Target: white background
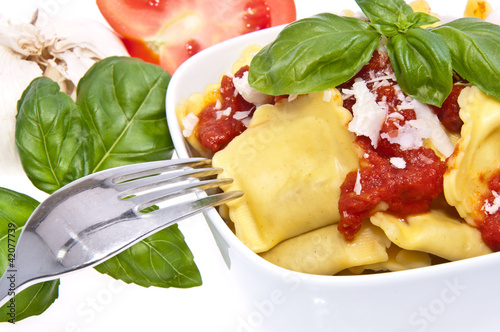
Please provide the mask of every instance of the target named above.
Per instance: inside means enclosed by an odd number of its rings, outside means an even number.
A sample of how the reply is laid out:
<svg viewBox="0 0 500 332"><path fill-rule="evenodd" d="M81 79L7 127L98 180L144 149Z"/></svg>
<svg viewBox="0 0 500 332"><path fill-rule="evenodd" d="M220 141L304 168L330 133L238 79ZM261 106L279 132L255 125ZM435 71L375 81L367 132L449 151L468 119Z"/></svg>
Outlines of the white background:
<svg viewBox="0 0 500 332"><path fill-rule="evenodd" d="M29 318L14 325L4 323L0 324L0 331L37 331L64 332L75 331L82 332L119 331L250 331L240 323L248 316L248 303L241 302L236 295L238 288L237 281L230 279L203 217L199 216L183 222L180 226L194 254L203 278L203 286L190 289L176 289L144 288L123 283L90 269L61 278L61 282L59 299L41 316ZM0 5L0 15L13 20L26 20L30 18L35 8L42 8L51 16L82 16L104 22L93 0L53 0L7 1L3 0ZM354 1L296 0L297 11L299 19L323 11L334 11L357 8ZM461 17L466 1L447 0L430 0L433 11ZM499 6L498 1L490 1L494 6ZM27 188L15 188L20 191L27 191Z"/></svg>

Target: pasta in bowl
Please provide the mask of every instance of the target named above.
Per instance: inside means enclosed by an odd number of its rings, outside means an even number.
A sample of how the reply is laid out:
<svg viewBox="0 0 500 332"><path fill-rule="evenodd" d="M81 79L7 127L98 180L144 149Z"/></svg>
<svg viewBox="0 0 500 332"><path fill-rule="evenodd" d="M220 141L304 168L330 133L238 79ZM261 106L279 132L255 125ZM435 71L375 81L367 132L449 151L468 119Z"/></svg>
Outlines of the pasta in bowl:
<svg viewBox="0 0 500 332"><path fill-rule="evenodd" d="M241 330L281 330L285 325L296 331L344 329L365 330L440 330L447 327L456 327L457 314L465 312L471 303L486 303L500 291L494 287L499 257L484 242L476 225L465 221L466 216L451 207L444 196L460 192L461 183L455 181L434 197L427 212L402 217L389 211L384 201L376 203L360 224L354 236L348 239L337 228L341 212L337 204L341 195L341 188L348 174L355 174L369 159L368 152L359 149L360 144L354 144L357 135L346 129L354 116L342 105L347 96L340 88L303 95L288 95L271 104L267 98L246 121L245 130L213 156L213 164L224 169L222 176L235 178L234 187L245 192L245 199L235 202L224 211L211 210L205 216L231 274L253 311L241 321ZM247 64L260 47L273 41L284 27L279 27L233 39L204 51L181 66L172 79L167 95L167 117L177 153L181 158L200 154L212 156L205 146L192 137L194 126L186 119L190 113L198 118L202 108L219 100L221 75L242 76L237 70ZM486 309L473 319L461 323L460 329L489 327L495 316ZM456 177L467 160L467 153L455 152L449 160L451 170L443 178ZM438 157L435 162L446 160L450 151L437 139L423 141ZM467 151L467 142L442 130L451 144L460 146L456 151ZM457 206L473 198L457 197ZM221 105L213 112L222 116L225 108ZM247 110L240 110L241 121L248 117ZM481 93L467 87L467 94ZM270 227L261 221L273 219ZM427 119L428 112L415 120ZM400 159L395 159L392 166L396 168ZM398 271L387 273L372 273L381 271ZM358 318L360 311L364 316L363 320Z"/></svg>

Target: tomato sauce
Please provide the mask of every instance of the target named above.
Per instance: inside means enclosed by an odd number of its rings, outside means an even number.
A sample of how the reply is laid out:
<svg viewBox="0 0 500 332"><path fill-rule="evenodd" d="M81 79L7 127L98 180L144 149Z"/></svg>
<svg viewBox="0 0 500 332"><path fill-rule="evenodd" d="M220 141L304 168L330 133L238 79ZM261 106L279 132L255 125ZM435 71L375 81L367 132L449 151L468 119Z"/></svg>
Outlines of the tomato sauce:
<svg viewBox="0 0 500 332"><path fill-rule="evenodd" d="M355 141L363 151L363 156L360 160L360 169L348 174L341 188L339 207L341 217L338 228L347 240L352 240L360 228L362 220L378 210L388 211L402 217L428 211L432 200L440 195L443 189L443 178L446 168L445 163L437 156L433 150L423 147L406 150L402 150L399 144L389 142L388 138L383 138L383 134L395 138L398 134L398 129L407 121L416 119L415 110L402 107L403 101L406 97L403 93L395 88L396 82L391 77L392 69L387 55L375 52L371 60L353 79L338 88L350 88L356 78L361 78L367 82L367 86L376 96L376 102L386 104L388 116L381 129L378 143L376 149L372 145L370 139L360 135ZM344 107L352 111L352 107L356 101L354 97L350 96L344 100ZM385 78L386 82L382 85L376 85L377 78ZM399 163L394 164L392 158L396 159Z"/></svg>
<svg viewBox="0 0 500 332"><path fill-rule="evenodd" d="M375 52L372 58L355 77L338 87L340 91L351 88L356 78L360 78L367 82L367 86L376 96L376 101L386 105L388 116L381 129L377 147L373 147L369 138L362 136L357 137L356 142L363 152L360 161L360 169L348 174L341 187L339 206L341 218L338 227L346 239L352 240L360 228L362 221L376 211L381 210L403 217L428 211L431 201L443 192L443 178L446 168L445 163L430 149L423 147L403 151L399 144L390 142L387 137L397 137L399 128L408 121L416 119L415 110L401 106L408 96L396 88L397 83L387 54ZM242 133L246 128L242 121L233 117L236 112L250 110L252 115L256 105L248 103L237 93L230 77L224 75L221 85L222 104L218 108L215 104L209 105L200 113L197 129L198 138L202 145L214 152L224 148L232 139ZM459 130L462 124L447 114L458 114L457 98L462 88L454 87L453 92L440 110L435 110L437 114L442 113L441 118L450 117L451 126ZM344 107L351 111L356 101L354 95L344 99ZM249 69L247 65L234 75L239 78ZM230 114L220 116L220 111L231 108ZM287 96L276 96L276 101ZM399 161L395 165L393 157Z"/></svg>
<svg viewBox="0 0 500 332"><path fill-rule="evenodd" d="M199 121L196 130L200 143L205 147L209 149L214 153L224 148L235 137L242 133L246 128L243 119L234 119L235 112L243 112L250 111L249 116L252 116L256 106L248 102L239 94L237 93L231 77L224 75L221 82L220 94L222 99L219 106L214 103L209 105L203 109L199 115ZM241 78L248 69L248 65L241 68L235 75L235 77ZM225 109L226 111L230 108L229 114L223 114Z"/></svg>
<svg viewBox="0 0 500 332"><path fill-rule="evenodd" d="M405 150L399 149L396 144L389 143L385 140L375 149L368 138L361 136L356 141L365 153L360 160L360 170L349 173L341 187L341 193L339 203L341 218L338 228L347 240L352 240L360 228L363 219L370 216L381 202L386 204L382 209L402 217L409 215L421 213L428 211L431 201L443 191L443 176L446 169L445 165L432 150L422 147L417 149ZM395 167L389 160L394 157L403 159L405 163L405 168ZM359 175L360 190L359 194L355 192L355 186Z"/></svg>
<svg viewBox="0 0 500 332"><path fill-rule="evenodd" d="M494 251L500 251L500 206L498 206L500 202L495 204L495 200L500 194L500 170L497 170L489 179L487 182L489 193L484 196L478 209L479 215L482 215L482 219L477 221L478 227L481 233L482 239L489 248ZM486 205L490 207L489 211L485 208Z"/></svg>
<svg viewBox="0 0 500 332"><path fill-rule="evenodd" d="M454 84L451 93L443 103L441 107L431 106L431 107L445 128L454 133L460 133L463 122L459 116L460 108L458 104L458 97L461 92L465 86L464 84Z"/></svg>

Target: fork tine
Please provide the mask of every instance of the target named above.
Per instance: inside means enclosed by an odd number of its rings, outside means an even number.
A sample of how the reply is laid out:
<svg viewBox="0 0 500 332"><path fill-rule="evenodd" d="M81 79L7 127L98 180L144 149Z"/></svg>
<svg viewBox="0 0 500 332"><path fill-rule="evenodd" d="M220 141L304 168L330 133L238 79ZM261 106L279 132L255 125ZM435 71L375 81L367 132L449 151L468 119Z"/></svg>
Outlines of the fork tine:
<svg viewBox="0 0 500 332"><path fill-rule="evenodd" d="M186 180L190 177L195 178L202 178L219 174L222 172L222 168L195 168L193 169L190 168L177 171L171 171L164 173L129 180L129 181L117 184L116 188L122 191L119 196L120 199L132 195L136 195L147 190L152 190L158 187Z"/></svg>
<svg viewBox="0 0 500 332"><path fill-rule="evenodd" d="M215 188L232 183L233 179L208 179L194 182L190 182L186 181L170 186L163 187L153 191L130 197L125 196L124 198L132 200L137 205L136 210L140 211L147 208L173 199L179 197L191 194L197 191Z"/></svg>
<svg viewBox="0 0 500 332"><path fill-rule="evenodd" d="M176 204L172 206L167 209L161 209L151 212L151 214L159 214L163 216L166 215L166 219L171 220L168 224L170 224L180 220L181 219L194 215L201 212L210 207L215 207L221 205L238 198L243 196L243 192L239 191L230 191L226 192L222 192L206 196L189 201ZM171 218L171 216L175 216L175 218Z"/></svg>
<svg viewBox="0 0 500 332"><path fill-rule="evenodd" d="M202 209L209 206L215 207L226 203L235 199L243 196L243 191L229 191L227 192L223 192L206 196L199 199L191 203L195 203L198 209ZM196 211L192 213L197 213Z"/></svg>
<svg viewBox="0 0 500 332"><path fill-rule="evenodd" d="M64 266L73 266L75 258L73 248L79 246L87 247L87 239L91 233L95 240L99 238L105 241L96 241L100 243L107 242L103 248L97 248L96 242L93 245L92 260L100 262L124 250L154 232L165 228L183 219L204 211L209 208L224 204L243 195L242 191L229 191L206 196L199 198L197 197L190 200L174 204L164 209L161 208L142 215L140 219L132 218L120 220L111 224L103 224L99 227L94 229L85 229L68 240L60 249L65 253L60 257L58 262ZM120 240L111 243L104 240L108 238L110 233L116 234L122 232L129 235L128 237L120 237ZM82 260L78 256L76 260ZM137 220L142 220L138 224ZM131 227L132 223L136 226Z"/></svg>
<svg viewBox="0 0 500 332"><path fill-rule="evenodd" d="M187 168L194 168L211 164L211 160L206 158L188 158L186 159L181 159L165 160L143 163L122 166L112 169L108 169L111 174L109 181L113 184L116 184L138 178L158 174L171 170Z"/></svg>

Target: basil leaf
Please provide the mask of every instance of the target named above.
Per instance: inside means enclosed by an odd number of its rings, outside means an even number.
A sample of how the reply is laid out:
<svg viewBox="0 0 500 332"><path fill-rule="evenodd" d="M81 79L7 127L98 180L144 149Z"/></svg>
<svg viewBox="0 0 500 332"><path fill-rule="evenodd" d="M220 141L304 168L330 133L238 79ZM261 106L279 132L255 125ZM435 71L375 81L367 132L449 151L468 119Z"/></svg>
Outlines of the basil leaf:
<svg viewBox="0 0 500 332"><path fill-rule="evenodd" d="M454 70L462 77L486 93L500 100L500 59L498 51L500 48L500 26L486 22L476 18L461 18L432 29L431 31L443 37L451 52L453 70Z"/></svg>
<svg viewBox="0 0 500 332"><path fill-rule="evenodd" d="M251 86L260 91L271 95L292 94L300 94L323 90L334 87L346 81L361 69L370 59L379 42L380 35L367 23L356 18L342 17L327 13L323 13L312 17L293 22L283 29L275 41L263 48L252 60L249 71L249 82Z"/></svg>
<svg viewBox="0 0 500 332"><path fill-rule="evenodd" d="M72 99L66 94L60 91L59 85L47 77L41 77L33 80L23 93L18 103L18 112L16 120L16 143L23 166L27 175L35 186L45 192L51 193L63 186L91 172L93 143L92 138L89 134L86 124Z"/></svg>
<svg viewBox="0 0 500 332"><path fill-rule="evenodd" d="M408 21L410 22L412 28L420 27L426 25L430 25L436 23L440 21L439 19L433 16L426 13L420 12L415 12L408 17Z"/></svg>
<svg viewBox="0 0 500 332"><path fill-rule="evenodd" d="M401 0L393 0L389 1L385 0L356 0L357 3L370 21L372 26L379 32L385 36L391 37L396 35L399 33L406 33L408 29L435 23L439 21L437 18L425 13L419 12L413 12L413 9L405 2Z"/></svg>
<svg viewBox="0 0 500 332"><path fill-rule="evenodd" d="M405 28L408 21L408 17L413 14L413 9L403 0L356 0L356 2L366 16L373 24L380 25L390 25L397 26L401 28Z"/></svg>
<svg viewBox="0 0 500 332"><path fill-rule="evenodd" d="M0 275L7 271L11 261L14 246L23 227L31 214L39 203L35 200L23 194L4 188L0 188ZM38 315L45 311L58 297L58 292L59 280L48 281L30 286L17 294L9 301L0 308L0 321L13 323L34 315ZM12 262L15 267L15 256Z"/></svg>
<svg viewBox="0 0 500 332"><path fill-rule="evenodd" d="M451 57L449 51L439 35L434 34L427 30L420 28L409 29L406 34L399 34L388 39L387 45L388 53L399 85L405 93L422 102L433 105L440 106L451 91L453 83L453 74L451 64Z"/></svg>
<svg viewBox="0 0 500 332"><path fill-rule="evenodd" d="M77 104L87 122L92 125L90 130L94 138L94 161L93 172L126 164L151 161L171 158L173 151L173 146L166 120L165 105L166 90L171 76L159 66L148 64L139 59L127 57L110 57L95 63L88 71L80 81L77 87Z"/></svg>
<svg viewBox="0 0 500 332"><path fill-rule="evenodd" d="M161 231L156 233L118 255L95 267L99 272L108 274L115 278L120 277L118 278L128 283L132 282L140 285L146 287L152 286L185 288L197 286L202 284L201 276L194 262L194 257L185 243L182 234L178 229L178 225L174 225Z"/></svg>
<svg viewBox="0 0 500 332"><path fill-rule="evenodd" d="M122 165L170 158L173 152L173 145L166 122L165 97L170 75L160 67L129 57L112 57L100 61L93 65L78 84L76 104L68 95L60 92L57 84L47 78L36 79L24 92L20 102L16 131L16 139L24 168L32 180L43 190L50 193L80 177L104 169ZM174 226L153 235L113 259L123 261L126 256L130 263L127 267L107 272L115 278L135 282L129 276L138 276L137 271L142 271L142 278L136 283L163 287L170 286L188 287L200 285L202 279L178 227ZM167 251L157 253L167 262L176 268L177 274L170 273L157 261L151 269L150 255L142 256L137 248L148 246L152 240L175 244ZM150 280L147 284L143 279Z"/></svg>
<svg viewBox="0 0 500 332"><path fill-rule="evenodd" d="M109 57L94 64L80 81L77 87L77 103L88 123L91 123L90 130L96 143L94 150L94 172L105 169L132 163L152 161L171 158L173 147L166 120L165 103L166 90L171 76L159 66L146 63L138 59L127 57ZM171 287L185 287L200 286L201 277L179 228L175 225L154 234L95 268L102 273L106 273L115 278L145 286ZM170 267L175 273L165 267ZM172 244L170 247L164 244Z"/></svg>

